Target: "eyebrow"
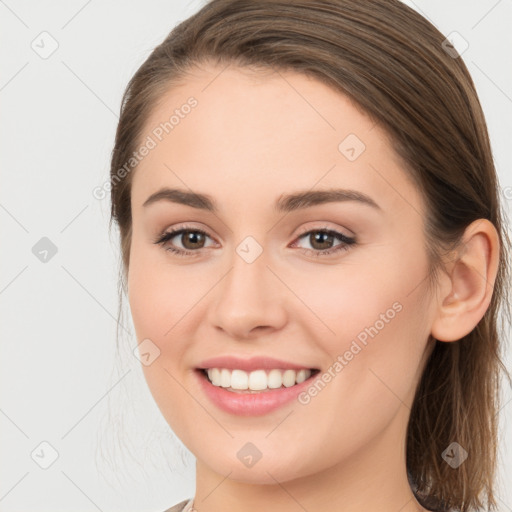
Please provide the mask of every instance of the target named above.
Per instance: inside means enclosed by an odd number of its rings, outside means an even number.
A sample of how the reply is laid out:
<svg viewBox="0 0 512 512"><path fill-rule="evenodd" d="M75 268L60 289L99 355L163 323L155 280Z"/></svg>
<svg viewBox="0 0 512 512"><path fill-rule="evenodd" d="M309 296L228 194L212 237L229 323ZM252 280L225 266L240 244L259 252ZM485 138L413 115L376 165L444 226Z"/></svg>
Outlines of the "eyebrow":
<svg viewBox="0 0 512 512"><path fill-rule="evenodd" d="M339 189L326 189L328 190L306 191L301 191L281 196L275 203L274 208L276 212L290 212L303 209L325 203L354 201L381 210L380 206L369 196L361 192L355 190ZM143 204L143 208L160 201L166 201L186 205L198 209L207 211L213 213L217 213L219 209L217 203L214 198L209 195L180 189L165 187L150 195Z"/></svg>

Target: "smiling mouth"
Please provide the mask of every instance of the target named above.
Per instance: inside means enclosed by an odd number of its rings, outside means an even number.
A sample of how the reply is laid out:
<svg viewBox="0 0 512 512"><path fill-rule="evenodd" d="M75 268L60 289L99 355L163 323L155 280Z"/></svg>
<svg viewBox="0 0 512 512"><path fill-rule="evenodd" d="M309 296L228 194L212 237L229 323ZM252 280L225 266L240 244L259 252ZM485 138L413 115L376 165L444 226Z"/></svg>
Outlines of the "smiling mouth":
<svg viewBox="0 0 512 512"><path fill-rule="evenodd" d="M309 369L304 368L296 370L292 369L260 369L249 372L237 369L217 368L198 369L198 371L213 385L235 393L253 393L270 392L277 390L294 386L312 378L321 371L313 368Z"/></svg>

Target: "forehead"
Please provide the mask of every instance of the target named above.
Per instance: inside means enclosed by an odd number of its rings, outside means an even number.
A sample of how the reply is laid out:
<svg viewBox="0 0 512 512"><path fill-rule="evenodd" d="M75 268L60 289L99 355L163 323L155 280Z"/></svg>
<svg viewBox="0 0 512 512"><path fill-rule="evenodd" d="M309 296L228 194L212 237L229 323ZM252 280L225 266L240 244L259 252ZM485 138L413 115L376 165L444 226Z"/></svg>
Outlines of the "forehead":
<svg viewBox="0 0 512 512"><path fill-rule="evenodd" d="M411 183L402 183L405 178L402 162L393 150L387 134L354 104L348 97L319 81L297 72L287 71L258 73L235 67L195 69L180 85L169 88L154 107L146 123L140 141L152 139L154 146L138 165L132 185L132 198L137 205L142 205L147 196L162 186L178 186L219 196L220 202L232 200L234 192L242 205L270 197L274 199L286 190L336 187L358 188L367 192L377 189L392 201L396 201L393 185L411 194ZM383 178L388 182L387 191L382 192Z"/></svg>

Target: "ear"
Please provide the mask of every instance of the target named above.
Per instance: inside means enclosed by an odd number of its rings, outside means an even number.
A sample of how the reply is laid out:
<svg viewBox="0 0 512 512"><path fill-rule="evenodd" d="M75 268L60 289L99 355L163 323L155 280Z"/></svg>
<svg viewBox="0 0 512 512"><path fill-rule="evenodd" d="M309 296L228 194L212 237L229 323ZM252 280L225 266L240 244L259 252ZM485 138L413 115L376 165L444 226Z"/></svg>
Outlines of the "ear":
<svg viewBox="0 0 512 512"><path fill-rule="evenodd" d="M464 233L461 245L455 258L448 267L448 275L442 274L440 281L437 309L433 323L431 333L434 338L440 341L457 341L472 331L485 314L491 300L498 268L499 258L499 237L495 226L489 221L485 219L478 219L468 226Z"/></svg>

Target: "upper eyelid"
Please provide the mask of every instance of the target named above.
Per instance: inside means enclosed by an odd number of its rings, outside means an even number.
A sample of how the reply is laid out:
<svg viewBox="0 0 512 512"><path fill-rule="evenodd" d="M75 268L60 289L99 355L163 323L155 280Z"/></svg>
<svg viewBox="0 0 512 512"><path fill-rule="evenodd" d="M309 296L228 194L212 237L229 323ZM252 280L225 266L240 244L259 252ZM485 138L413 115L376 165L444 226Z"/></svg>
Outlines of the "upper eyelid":
<svg viewBox="0 0 512 512"><path fill-rule="evenodd" d="M310 232L321 231L330 231L337 232L348 238L355 238L355 235L352 233L347 233L343 231L350 231L345 228L341 228L323 225L319 227L313 226L306 227L302 228L296 236L299 237Z"/></svg>
<svg viewBox="0 0 512 512"><path fill-rule="evenodd" d="M300 229L296 236L301 236L311 231L335 231L339 232L348 238L354 238L355 234L350 230L346 228L335 227L327 225L322 225L320 226L307 226ZM169 233L183 230L190 231L201 231L208 235L210 238L215 239L215 237L211 235L208 228L200 227L184 224L178 224L176 227L168 228L162 231L162 235Z"/></svg>

